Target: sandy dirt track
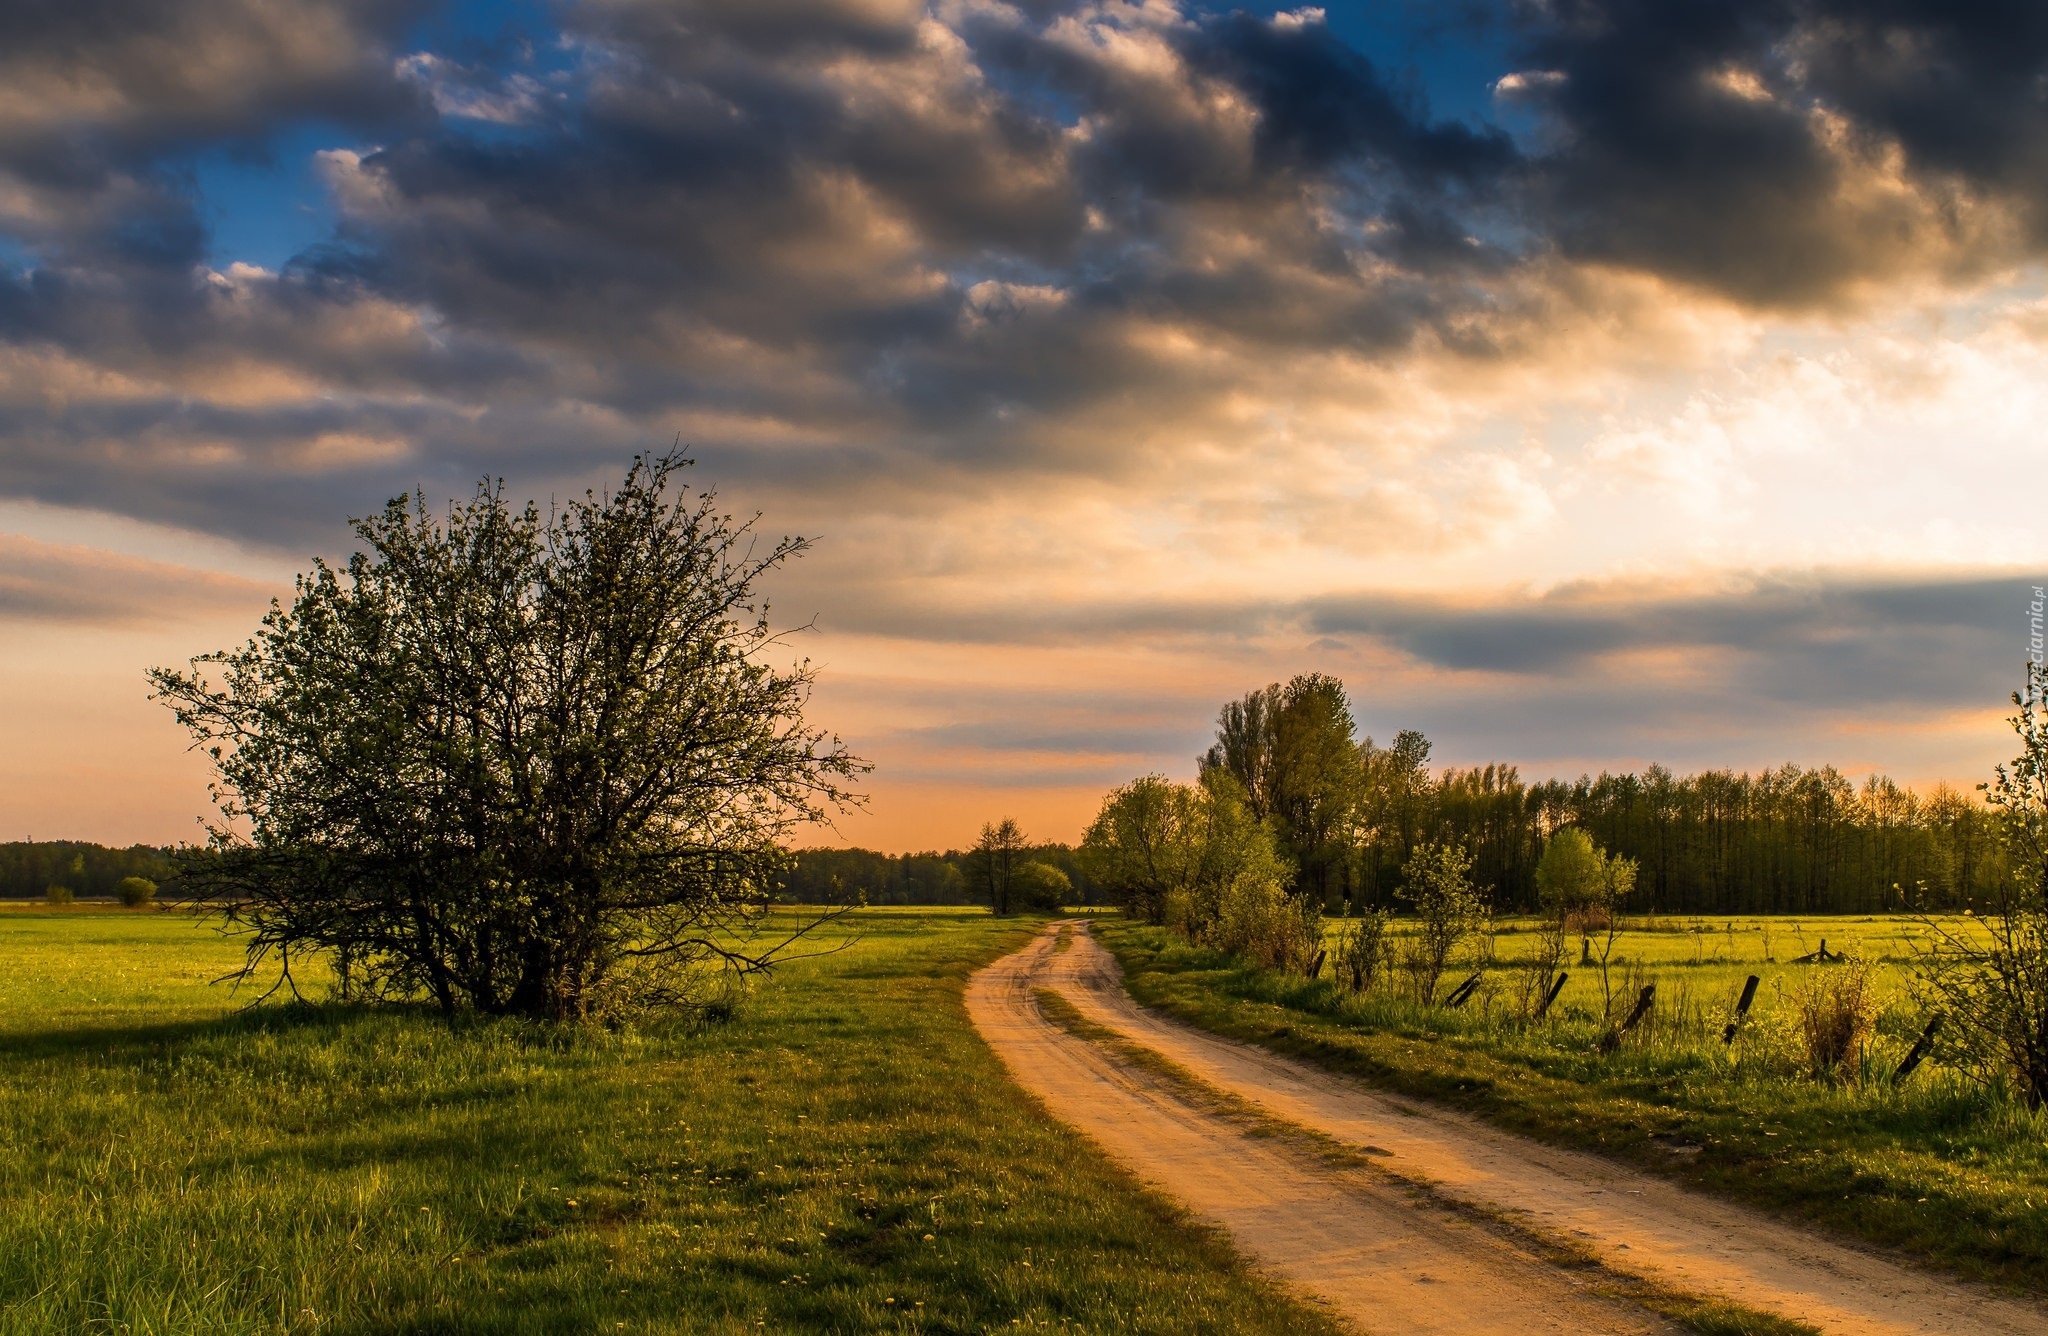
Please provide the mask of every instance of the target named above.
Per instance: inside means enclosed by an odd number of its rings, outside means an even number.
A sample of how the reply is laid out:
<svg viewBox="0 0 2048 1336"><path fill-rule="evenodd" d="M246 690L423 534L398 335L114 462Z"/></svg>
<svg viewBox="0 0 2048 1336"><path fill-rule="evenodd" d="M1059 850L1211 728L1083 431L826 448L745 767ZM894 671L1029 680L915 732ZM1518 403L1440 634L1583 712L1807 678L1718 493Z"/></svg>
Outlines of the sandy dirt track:
<svg viewBox="0 0 2048 1336"><path fill-rule="evenodd" d="M967 991L969 1014L1021 1084L1057 1117L1088 1134L1142 1178L1228 1231L1242 1251L1371 1332L1656 1331L1661 1320L1586 1292L1583 1273L1552 1267L1535 1251L1404 1190L1398 1178L1431 1185L1436 1193L1594 1251L1608 1267L1684 1292L1724 1298L1838 1333L2048 1333L2048 1312L1815 1235L1599 1158L1539 1145L1450 1112L1417 1105L1272 1053L1200 1032L1138 1008L1123 990L1116 961L1077 924L1068 951L1056 950L1057 924L1026 948L977 973ZM1248 1136L1240 1123L1044 1018L1033 995L1052 989L1088 1018L1273 1117L1369 1153L1385 1174L1347 1170L1285 1140Z"/></svg>

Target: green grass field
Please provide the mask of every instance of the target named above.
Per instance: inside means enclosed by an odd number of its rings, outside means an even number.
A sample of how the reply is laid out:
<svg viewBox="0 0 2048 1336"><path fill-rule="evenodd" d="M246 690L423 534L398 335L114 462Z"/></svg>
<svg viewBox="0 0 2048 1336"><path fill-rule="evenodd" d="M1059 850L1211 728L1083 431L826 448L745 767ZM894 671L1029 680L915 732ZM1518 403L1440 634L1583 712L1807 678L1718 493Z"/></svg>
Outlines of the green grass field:
<svg viewBox="0 0 2048 1336"><path fill-rule="evenodd" d="M1924 925L1904 916L1770 917L1633 916L1625 919L1608 962L1615 990L1632 966L1658 980L1660 993L1682 994L1688 1003L1721 1012L1731 1008L1748 974L1759 975L1761 1002L1779 998L1806 976L1811 967L1792 962L1823 947L1874 965L1874 980L1888 1004L1903 1004L1899 988L1928 941ZM1582 963L1580 938L1570 938L1564 966L1574 978L1559 1003L1588 1010L1600 1007L1598 965ZM1498 922L1493 948L1498 964L1509 967L1528 960L1535 949L1535 920L1509 917ZM1345 921L1334 918L1326 923L1326 939L1334 944ZM1942 920L1950 930L1964 930L1962 920ZM1600 942L1591 943L1596 958Z"/></svg>
<svg viewBox="0 0 2048 1336"><path fill-rule="evenodd" d="M212 980L237 961L235 946L181 914L0 909L0 1332L639 1332L1084 1330L1314 1333L1331 1324L1247 1272L1226 1247L1059 1130L1018 1094L967 1023L959 993L970 970L1021 943L1035 925L958 912L865 911L839 933L846 950L782 968L728 1024L697 1030L602 1031L323 1007L270 1007L244 1015Z"/></svg>
<svg viewBox="0 0 2048 1336"><path fill-rule="evenodd" d="M1667 1048L1700 1044L1749 1067L1789 1071L1804 1061L1789 1027L1803 984L1833 976L1833 971L1796 961L1823 948L1866 966L1876 1006L1874 1030L1857 1065L1880 1075L1896 1064L1917 1036L1924 1019L1906 984L1931 937L1925 923L1903 916L1755 917L1636 916L1627 919L1608 956L1605 982L1597 962L1601 941L1570 938L1562 967L1570 976L1555 1005L1559 1020L1599 1029L1610 1011L1622 1016L1644 983L1657 984L1656 1005L1645 1024L1644 1036ZM1462 948L1441 985L1445 993L1484 963L1483 982L1466 1011L1476 1015L1517 1013L1530 1005L1517 989L1537 948L1535 919L1509 918L1498 921L1490 938L1473 938ZM1741 1044L1730 1052L1718 1040L1750 975L1761 981ZM1324 939L1333 957L1345 920L1326 920ZM1398 948L1413 932L1412 922L1396 921L1393 936ZM1972 924L1952 917L1941 924L1949 932L1969 933Z"/></svg>
<svg viewBox="0 0 2048 1336"><path fill-rule="evenodd" d="M1656 1019L1609 1056L1597 1051L1606 1024L1597 972L1579 965L1576 941L1566 964L1572 976L1553 1016L1535 1024L1520 1017L1513 963L1529 953L1527 925L1504 923L1484 993L1461 1011L1425 1006L1387 992L1352 996L1332 984L1255 970L1160 930L1123 923L1099 927L1138 999L1210 1029L1305 1057L1385 1087L1467 1108L1511 1129L1628 1159L1706 1188L1941 1263L1968 1274L2048 1294L2048 1120L1940 1066L1925 1066L1900 1089L1886 1078L1917 1032L1920 1020L1902 983L1913 958L1913 927L1907 919L1829 919L1713 921L1686 932L1687 920L1624 933L1609 964L1615 993L1630 1000L1640 980L1658 983ZM1824 934L1830 948L1868 958L1881 1005L1866 1052L1831 1078L1814 1078L1795 1034L1796 998L1803 980L1843 966L1792 965L1790 959L1817 948ZM1721 1044L1721 1028L1748 973L1763 978L1751 1020L1733 1047ZM1454 983L1473 967L1467 962L1446 976Z"/></svg>

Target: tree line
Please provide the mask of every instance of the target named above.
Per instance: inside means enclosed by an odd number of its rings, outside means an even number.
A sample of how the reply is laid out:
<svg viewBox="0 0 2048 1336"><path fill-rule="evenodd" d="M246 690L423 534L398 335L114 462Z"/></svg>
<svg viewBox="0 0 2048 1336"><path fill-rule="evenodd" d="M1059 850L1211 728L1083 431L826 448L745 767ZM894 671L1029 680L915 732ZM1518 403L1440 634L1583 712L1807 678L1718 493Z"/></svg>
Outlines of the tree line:
<svg viewBox="0 0 2048 1336"><path fill-rule="evenodd" d="M119 849L91 842L59 840L0 843L0 898L48 898L53 887L72 896L94 898L116 896L122 881L133 877L161 883L171 876L170 850L141 844Z"/></svg>
<svg viewBox="0 0 2048 1336"><path fill-rule="evenodd" d="M1083 850L1083 866L1102 866L1086 855L1147 804L1163 813L1166 789L1185 790L1184 801L1235 804L1272 831L1289 895L1324 912L1365 912L1412 900L1408 882L1418 849L1450 847L1469 856L1471 877L1498 913L1533 910L1540 901L1537 872L1547 841L1560 830L1577 829L1638 867L1632 908L1698 914L1879 912L1909 907L1956 908L1993 898L2007 875L1992 813L1978 797L1943 784L1923 794L1876 774L1858 785L1831 766L1676 774L1664 767L1567 779L1524 780L1512 764L1432 769L1430 741L1418 731L1400 731L1387 745L1360 735L1344 684L1330 676L1308 673L1249 693L1223 707L1194 787L1150 777L1110 794Z"/></svg>
<svg viewBox="0 0 2048 1336"><path fill-rule="evenodd" d="M960 905L991 903L984 853L975 849L889 854L861 848L818 848L793 850L782 876L778 898L790 904L844 904L855 900L872 905ZM1024 839L1012 854L1017 866L1038 862L1063 872L1072 887L1071 904L1086 905L1100 902L1101 894L1075 847L1060 842L1035 842Z"/></svg>

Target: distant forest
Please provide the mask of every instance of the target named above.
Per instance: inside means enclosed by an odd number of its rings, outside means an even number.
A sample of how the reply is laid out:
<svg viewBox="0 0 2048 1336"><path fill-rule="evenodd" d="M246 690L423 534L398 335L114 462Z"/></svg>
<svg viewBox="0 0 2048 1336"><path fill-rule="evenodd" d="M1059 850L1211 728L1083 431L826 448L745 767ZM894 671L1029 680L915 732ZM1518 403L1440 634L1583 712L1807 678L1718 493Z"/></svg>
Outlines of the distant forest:
<svg viewBox="0 0 2048 1336"><path fill-rule="evenodd" d="M986 903L986 893L975 891L969 870L971 851L924 852L895 855L856 848L810 848L795 851L780 898L799 903L842 903L858 897L873 905L953 905ZM1017 856L1017 862L1036 861L1052 864L1066 873L1074 885L1074 904L1094 904L1100 899L1075 848L1059 843L1028 844Z"/></svg>
<svg viewBox="0 0 2048 1336"><path fill-rule="evenodd" d="M1388 747L1365 742L1327 752L1335 766L1301 764L1316 748L1263 748L1262 766L1244 768L1261 816L1274 823L1299 872L1298 891L1320 896L1329 911L1399 904L1401 868L1421 842L1461 842L1474 854L1473 878L1502 913L1535 906L1534 869L1550 832L1577 825L1610 851L1638 861L1633 909L1695 914L1880 912L1910 907L1957 908L1989 898L2006 867L1987 808L1975 794L1939 784L1923 795L1876 775L1857 785L1831 767L1785 766L1755 774L1716 770L1681 776L1655 765L1638 772L1527 782L1509 764L1430 770L1428 741L1404 732ZM878 905L981 904L969 874L969 851L887 854L854 847L794 850L780 899L810 903L863 900ZM0 898L42 897L53 884L82 897L109 896L126 875L168 879L168 850L58 841L0 844ZM1077 904L1103 900L1080 851L1063 843L1030 844L1019 858L1051 863L1071 877ZM1206 763L1229 765L1219 749Z"/></svg>
<svg viewBox="0 0 2048 1336"><path fill-rule="evenodd" d="M1384 746L1359 736L1343 682L1310 673L1226 703L1218 717L1216 742L1200 760L1201 786L1222 791L1271 830L1290 877L1289 892L1336 914L1403 905L1403 870L1422 845L1460 845L1472 856L1471 879L1499 913L1536 907L1535 868L1552 833L1571 826L1638 866L1629 911L1694 914L1886 912L1912 908L1957 909L1992 899L2008 870L1990 810L1976 793L1940 784L1921 794L1876 774L1857 785L1832 767L1785 766L1756 773L1710 770L1682 776L1656 765L1637 772L1527 781L1509 764L1432 769L1428 739L1405 730ZM979 901L966 853L887 855L861 849L798 852L787 894L805 901L865 896L871 904L941 904ZM1039 845L1024 854L1064 869L1085 903L1107 898L1091 871L1091 857L1107 852L1085 841L1082 847ZM1108 796L1101 822L1128 789Z"/></svg>
<svg viewBox="0 0 2048 1336"><path fill-rule="evenodd" d="M77 897L112 897L121 879L134 875L161 883L170 876L169 850L145 845L117 849L82 841L0 842L0 898L43 898L52 886L64 887Z"/></svg>
<svg viewBox="0 0 2048 1336"><path fill-rule="evenodd" d="M1426 741L1410 733L1386 750L1365 742L1354 816L1325 839L1291 851L1307 875L1320 882L1328 910L1397 905L1401 869L1416 844L1462 842L1474 854L1473 878L1502 913L1531 909L1536 905L1534 870L1550 832L1577 825L1608 850L1638 860L1638 885L1629 907L1641 911L1702 914L1883 912L1911 907L1956 908L1988 897L2006 868L1986 809L1977 796L1941 784L1924 796L1878 775L1857 786L1831 767L1788 766L1753 774L1716 770L1681 777L1661 767L1568 780L1524 781L1509 764L1428 771ZM968 852L890 855L862 849L797 850L784 898L808 903L860 894L871 904L979 904L967 874ZM1057 865L1073 879L1080 904L1101 900L1079 851L1062 844L1043 844L1022 856Z"/></svg>
<svg viewBox="0 0 2048 1336"><path fill-rule="evenodd" d="M1528 910L1536 905L1535 870L1547 839L1557 830L1577 826L1609 851L1639 864L1629 910L1692 914L1881 912L1916 906L1957 908L1990 895L2007 872L1990 811L1977 795L1941 785L1922 795L1877 774L1856 785L1832 767L1784 766L1754 774L1712 769L1683 777L1657 765L1632 773L1526 782L1510 764L1432 770L1430 742L1419 732L1401 731L1388 746L1358 737L1347 693L1338 679L1310 673L1227 702L1217 719L1217 742L1202 759L1203 783L1231 785L1253 816L1270 823L1297 873L1293 890L1332 910L1398 905L1403 867L1422 844L1461 844L1473 857L1472 878L1499 912Z"/></svg>
<svg viewBox="0 0 2048 1336"><path fill-rule="evenodd" d="M1376 819L1335 880L1370 903L1389 903L1408 850L1423 840L1463 842L1474 855L1473 879L1493 891L1497 909L1529 909L1536 904L1534 870L1550 831L1577 825L1610 851L1635 859L1640 871L1630 908L1671 913L1861 913L1920 907L1955 908L1988 898L2007 869L1988 810L1977 796L1940 784L1924 796L1878 775L1858 786L1831 767L1785 766L1755 774L1713 770L1682 776L1656 766L1636 772L1527 783L1512 766L1491 765L1419 776L1413 792L1375 793Z"/></svg>

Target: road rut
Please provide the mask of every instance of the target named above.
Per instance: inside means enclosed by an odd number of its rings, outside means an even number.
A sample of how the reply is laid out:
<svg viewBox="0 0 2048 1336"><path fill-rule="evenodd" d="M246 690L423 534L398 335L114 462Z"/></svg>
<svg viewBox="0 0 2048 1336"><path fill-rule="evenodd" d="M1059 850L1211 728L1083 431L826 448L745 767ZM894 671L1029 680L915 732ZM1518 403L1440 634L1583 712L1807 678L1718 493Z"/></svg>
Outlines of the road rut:
<svg viewBox="0 0 2048 1336"><path fill-rule="evenodd" d="M1448 1111L1412 1104L1291 1059L1182 1025L1137 1007L1123 989L1116 961L1076 923L1068 950L1055 950L1060 925L975 975L966 994L971 1017L1021 1084L1061 1119L1087 1133L1140 1176L1227 1231L1243 1252L1368 1330L1456 1333L1506 1331L1649 1332L1669 1329L1639 1308L1588 1291L1585 1272L1557 1267L1514 1238L1404 1189L1399 1180L1428 1185L1439 1198L1591 1251L1609 1268L1667 1289L1728 1300L1838 1333L2022 1333L2048 1336L2048 1312L1809 1232L1600 1158L1541 1145ZM1091 1020L1268 1116L1370 1154L1384 1174L1344 1168L1297 1145L1249 1135L1241 1121L1044 1018L1033 994L1050 988Z"/></svg>

